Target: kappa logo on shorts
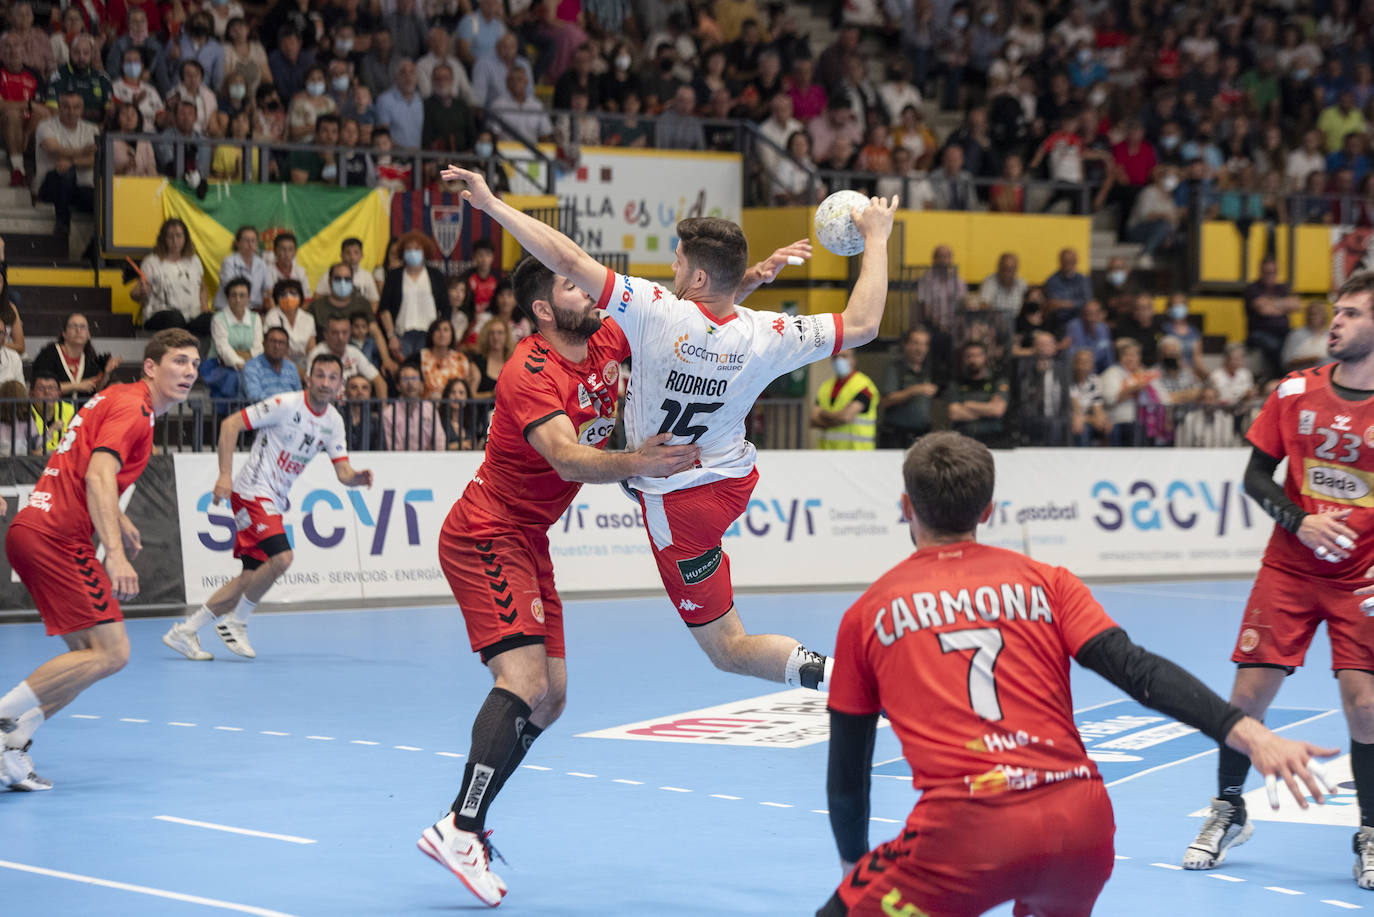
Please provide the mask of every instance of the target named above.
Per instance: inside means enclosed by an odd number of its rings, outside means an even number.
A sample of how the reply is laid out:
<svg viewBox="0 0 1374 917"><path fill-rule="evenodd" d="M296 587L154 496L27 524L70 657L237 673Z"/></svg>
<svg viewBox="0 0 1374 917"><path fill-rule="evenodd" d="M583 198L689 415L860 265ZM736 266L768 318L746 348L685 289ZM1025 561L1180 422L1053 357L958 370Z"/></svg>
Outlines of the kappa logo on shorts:
<svg viewBox="0 0 1374 917"><path fill-rule="evenodd" d="M698 557L680 561L676 563L685 585L696 585L706 580L716 573L722 562L722 548L717 545Z"/></svg>
<svg viewBox="0 0 1374 917"><path fill-rule="evenodd" d="M1238 647L1240 651L1247 654L1253 652L1259 645L1261 637L1258 631L1254 628L1245 628L1242 632L1238 643Z"/></svg>

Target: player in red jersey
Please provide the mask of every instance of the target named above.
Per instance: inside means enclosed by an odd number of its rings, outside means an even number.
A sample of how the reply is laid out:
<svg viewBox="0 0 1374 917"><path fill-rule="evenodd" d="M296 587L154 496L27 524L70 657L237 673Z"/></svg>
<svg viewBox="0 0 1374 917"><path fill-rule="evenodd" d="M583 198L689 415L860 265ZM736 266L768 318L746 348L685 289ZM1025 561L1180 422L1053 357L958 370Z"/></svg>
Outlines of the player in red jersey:
<svg viewBox="0 0 1374 917"><path fill-rule="evenodd" d="M1374 642L1359 596L1374 591L1367 583L1374 575L1374 496L1374 286L1374 271L1352 275L1338 290L1327 350L1337 362L1289 374L1270 396L1246 435L1253 447L1244 479L1245 489L1276 522L1246 607L1231 660L1238 663L1230 701L1256 718L1262 718L1286 676L1301 665L1318 624L1325 620L1331 644L1332 662L1351 736L1350 759L1362 824L1354 836L1355 878L1361 888L1374 889ZM1218 760L1218 791L1203 827L1182 858L1185 869L1210 869L1222 862L1229 848L1247 840L1254 830L1246 815L1243 793L1249 763L1242 753L1223 747ZM1273 480L1278 465L1286 457L1288 465L1282 486Z"/></svg>
<svg viewBox="0 0 1374 917"><path fill-rule="evenodd" d="M1089 914L1113 867L1113 815L1107 793L1073 723L1069 663L1071 656L1138 700L1250 755L1262 773L1282 778L1304 808L1299 778L1322 803L1321 773L1309 758L1336 752L1281 738L1221 699L1185 670L1133 644L1072 573L1006 550L976 543L976 526L991 514L995 467L989 449L971 438L947 431L923 436L904 457L902 506L917 551L881 577L846 613L839 628L829 700L831 733L827 786L830 818L846 877L819 915L911 915L968 917L1013 900L1018 917L1078 917ZM922 795L899 836L867 853L869 775L879 711L886 712Z"/></svg>
<svg viewBox="0 0 1374 917"><path fill-rule="evenodd" d="M517 301L538 332L521 341L499 378L484 461L445 521L439 537L439 560L463 615L472 645L496 681L476 717L461 789L448 814L422 834L418 848L455 873L476 896L490 906L498 905L507 888L490 869L484 824L489 805L534 741L561 713L567 690L561 602L555 588L546 529L564 514L583 483L616 482L637 474L664 476L692 466L700 453L695 445L661 446L666 436L656 437L636 452L602 452L614 426L619 367L629 351L625 336L613 321L603 321L592 298L532 259L525 259L513 273Z"/></svg>
<svg viewBox="0 0 1374 917"><path fill-rule="evenodd" d="M154 419L186 399L198 375L199 357L196 336L177 328L156 334L145 347L142 381L107 388L89 400L75 416L22 509L10 524L5 550L12 569L28 589L50 635L61 635L70 650L46 662L0 699L0 733L4 733L4 749L0 756L0 782L18 790L46 790L52 784L35 774L27 752L34 730L93 683L124 668L130 652L119 602L137 596L140 582L131 562L141 548L140 533L119 507L119 495L140 476L152 452ZM105 555L103 568L91 541L97 534Z"/></svg>

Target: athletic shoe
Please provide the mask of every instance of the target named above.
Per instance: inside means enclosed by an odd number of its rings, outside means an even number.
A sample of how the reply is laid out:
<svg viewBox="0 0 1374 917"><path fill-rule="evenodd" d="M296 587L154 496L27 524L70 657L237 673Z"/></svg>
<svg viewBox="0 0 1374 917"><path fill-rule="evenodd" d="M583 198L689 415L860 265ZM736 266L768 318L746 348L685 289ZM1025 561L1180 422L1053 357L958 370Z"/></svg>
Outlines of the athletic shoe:
<svg viewBox="0 0 1374 917"><path fill-rule="evenodd" d="M1222 863L1229 849L1246 841L1252 836L1254 828L1247 820L1244 803L1233 804L1218 798L1213 798L1209 813L1196 838L1185 852L1182 862L1183 868L1193 870L1205 870L1214 868ZM1374 877L1374 858L1371 858L1371 877Z"/></svg>
<svg viewBox="0 0 1374 917"><path fill-rule="evenodd" d="M201 649L197 634L183 629L180 622L172 626L162 638L163 643L188 658L195 661L207 661L213 659L212 654Z"/></svg>
<svg viewBox="0 0 1374 917"><path fill-rule="evenodd" d="M450 812L423 833L417 844L420 850L454 873L472 893L490 907L498 906L506 892L505 884L490 870L489 845L486 836L459 829L455 825L455 814Z"/></svg>
<svg viewBox="0 0 1374 917"><path fill-rule="evenodd" d="M33 769L33 762L27 752L31 741L20 748L4 748L0 755L0 777L10 789L20 791L39 791L50 790L53 785L50 781L37 775Z"/></svg>
<svg viewBox="0 0 1374 917"><path fill-rule="evenodd" d="M247 658L255 658L256 654L246 636L246 625L230 617L223 617L216 620L214 626L217 633L227 648L239 656Z"/></svg>
<svg viewBox="0 0 1374 917"><path fill-rule="evenodd" d="M1353 872L1354 877L1361 888L1374 890L1374 827L1360 827L1353 837L1353 850L1356 856Z"/></svg>

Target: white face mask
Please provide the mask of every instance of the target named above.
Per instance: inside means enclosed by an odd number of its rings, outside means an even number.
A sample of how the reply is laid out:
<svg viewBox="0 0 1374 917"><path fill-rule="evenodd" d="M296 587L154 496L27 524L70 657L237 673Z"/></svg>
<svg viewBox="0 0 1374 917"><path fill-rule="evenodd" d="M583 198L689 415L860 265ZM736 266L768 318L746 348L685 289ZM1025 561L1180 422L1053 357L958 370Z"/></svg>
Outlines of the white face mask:
<svg viewBox="0 0 1374 917"><path fill-rule="evenodd" d="M1107 278L1110 283L1115 286L1123 286L1127 280L1128 274L1126 270L1111 270L1107 274Z"/></svg>
<svg viewBox="0 0 1374 917"><path fill-rule="evenodd" d="M324 83L320 81L312 81L307 84L307 93L313 97L318 97L323 95L326 87Z"/></svg>
<svg viewBox="0 0 1374 917"><path fill-rule="evenodd" d="M340 39L335 42L334 46L335 50L338 54L345 55L349 54L353 49L353 39Z"/></svg>
<svg viewBox="0 0 1374 917"><path fill-rule="evenodd" d="M335 278L331 283L332 288L334 295L340 298L347 298L352 294L353 288L353 284L351 280L346 278Z"/></svg>
<svg viewBox="0 0 1374 917"><path fill-rule="evenodd" d="M350 84L350 78L346 75L340 75L334 77L331 82L334 90L340 93L347 91Z"/></svg>
<svg viewBox="0 0 1374 917"><path fill-rule="evenodd" d="M1172 174L1168 176L1164 177L1161 183L1165 191L1173 191L1178 186L1179 182L1178 178Z"/></svg>
<svg viewBox="0 0 1374 917"><path fill-rule="evenodd" d="M615 59L615 67L620 70L628 71L632 63L631 57L628 55L618 55Z"/></svg>
<svg viewBox="0 0 1374 917"><path fill-rule="evenodd" d="M337 178L338 172L336 163L329 163L322 166L321 173L322 179L328 181Z"/></svg>
<svg viewBox="0 0 1374 917"><path fill-rule="evenodd" d="M243 84L231 84L228 88L228 93L231 99L238 101L242 100L246 95L246 86Z"/></svg>
<svg viewBox="0 0 1374 917"><path fill-rule="evenodd" d="M852 369L850 362L847 358L836 358L833 362L834 369L837 377L843 378L849 375Z"/></svg>

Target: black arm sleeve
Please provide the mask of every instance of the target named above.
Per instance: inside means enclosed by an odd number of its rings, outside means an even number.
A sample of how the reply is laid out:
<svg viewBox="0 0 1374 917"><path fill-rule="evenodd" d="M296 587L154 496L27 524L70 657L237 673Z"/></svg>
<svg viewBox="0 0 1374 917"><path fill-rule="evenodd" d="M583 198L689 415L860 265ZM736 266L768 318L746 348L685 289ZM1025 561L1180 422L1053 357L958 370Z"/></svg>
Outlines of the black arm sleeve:
<svg viewBox="0 0 1374 917"><path fill-rule="evenodd" d="M1297 533L1299 527L1308 514L1287 497L1282 486L1274 481L1273 474L1281 460L1254 446L1243 480L1245 492L1259 503L1265 512L1281 527L1293 534Z"/></svg>
<svg viewBox="0 0 1374 917"><path fill-rule="evenodd" d="M1244 714L1240 709L1226 702L1190 673L1176 664L1133 643L1122 628L1110 628L1087 641L1076 655L1078 663L1097 673L1141 703L1195 728L1220 743Z"/></svg>
<svg viewBox="0 0 1374 917"><path fill-rule="evenodd" d="M845 862L855 862L867 852L871 778L870 774L878 719L877 715L851 715L831 710L827 790L829 818L840 856Z"/></svg>

